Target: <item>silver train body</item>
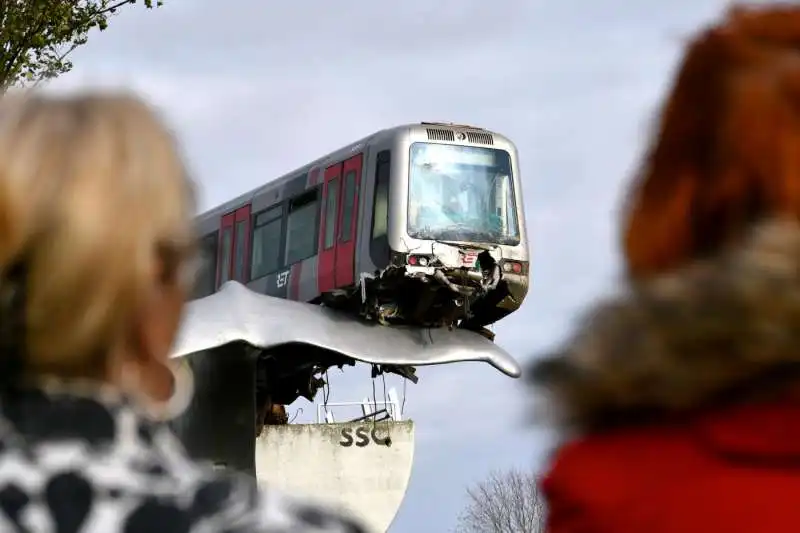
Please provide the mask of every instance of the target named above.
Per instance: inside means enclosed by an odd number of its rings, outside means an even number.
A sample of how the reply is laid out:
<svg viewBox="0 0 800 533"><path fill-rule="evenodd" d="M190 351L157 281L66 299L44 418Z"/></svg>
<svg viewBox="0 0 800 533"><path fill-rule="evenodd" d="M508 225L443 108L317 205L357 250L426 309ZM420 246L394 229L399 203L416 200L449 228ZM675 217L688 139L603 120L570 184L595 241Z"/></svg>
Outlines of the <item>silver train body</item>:
<svg viewBox="0 0 800 533"><path fill-rule="evenodd" d="M338 308L370 320L407 325L461 327L486 333L485 327L519 308L527 293L529 257L519 165L515 144L500 134L470 126L436 123L419 123L383 130L342 148L198 216L197 225L209 261L197 289L197 298L214 293L224 282L233 279L259 293Z"/></svg>

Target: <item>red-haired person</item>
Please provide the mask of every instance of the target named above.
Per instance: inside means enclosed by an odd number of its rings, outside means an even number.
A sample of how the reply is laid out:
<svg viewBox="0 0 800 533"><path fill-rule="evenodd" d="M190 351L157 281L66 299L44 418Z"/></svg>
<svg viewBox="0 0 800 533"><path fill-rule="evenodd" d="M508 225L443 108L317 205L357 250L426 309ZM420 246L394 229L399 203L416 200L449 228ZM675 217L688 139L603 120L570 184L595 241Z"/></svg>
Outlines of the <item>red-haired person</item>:
<svg viewBox="0 0 800 533"><path fill-rule="evenodd" d="M690 44L665 105L658 129L629 193L623 223L624 287L617 295L593 305L566 346L534 364L530 379L547 393L564 436L542 484L549 506L547 530L552 533L800 532L800 6L774 5L733 9L720 23L703 31Z"/></svg>

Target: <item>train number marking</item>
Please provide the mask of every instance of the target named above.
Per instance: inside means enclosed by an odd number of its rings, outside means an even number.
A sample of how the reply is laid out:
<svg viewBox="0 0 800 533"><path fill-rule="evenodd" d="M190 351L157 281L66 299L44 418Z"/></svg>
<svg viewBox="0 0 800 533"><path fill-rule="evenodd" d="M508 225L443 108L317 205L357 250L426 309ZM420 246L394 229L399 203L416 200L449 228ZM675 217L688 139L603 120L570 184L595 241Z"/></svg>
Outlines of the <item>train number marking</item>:
<svg viewBox="0 0 800 533"><path fill-rule="evenodd" d="M463 267L470 268L474 267L478 258L479 252L475 251L460 251L461 264Z"/></svg>
<svg viewBox="0 0 800 533"><path fill-rule="evenodd" d="M281 272L276 275L276 285L278 288L282 288L286 286L289 278L290 270L285 271Z"/></svg>

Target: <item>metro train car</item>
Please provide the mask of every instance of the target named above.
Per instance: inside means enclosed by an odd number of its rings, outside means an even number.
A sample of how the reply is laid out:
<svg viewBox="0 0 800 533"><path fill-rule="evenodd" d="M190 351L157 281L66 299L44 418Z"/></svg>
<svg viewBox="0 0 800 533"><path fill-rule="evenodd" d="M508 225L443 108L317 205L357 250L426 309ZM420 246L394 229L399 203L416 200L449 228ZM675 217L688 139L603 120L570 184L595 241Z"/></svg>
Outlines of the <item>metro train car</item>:
<svg viewBox="0 0 800 533"><path fill-rule="evenodd" d="M258 293L337 308L367 320L388 324L471 329L493 339L486 327L519 308L527 293L529 260L517 150L511 141L500 134L472 126L426 122L385 129L342 148L205 213L196 218L205 255L215 258L207 262L195 298L211 295L231 279Z"/></svg>

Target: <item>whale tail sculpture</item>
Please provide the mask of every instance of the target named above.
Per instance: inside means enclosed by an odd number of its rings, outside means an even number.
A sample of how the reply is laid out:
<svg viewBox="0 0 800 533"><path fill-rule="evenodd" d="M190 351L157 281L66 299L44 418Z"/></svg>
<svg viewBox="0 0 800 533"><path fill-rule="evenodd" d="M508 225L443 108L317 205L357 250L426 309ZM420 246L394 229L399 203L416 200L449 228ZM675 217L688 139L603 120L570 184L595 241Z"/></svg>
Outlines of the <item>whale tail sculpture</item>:
<svg viewBox="0 0 800 533"><path fill-rule="evenodd" d="M356 423L341 427L337 424L289 424L285 406L302 397L311 401L325 382L322 377L327 369L361 362L371 365L373 378L391 372L417 383L416 367L470 361L484 361L511 378L521 375L520 365L500 347L477 333L462 329L385 326L366 322L330 308L267 296L253 292L237 282L228 282L216 293L190 303L172 356L187 361L195 376L196 392L188 410L172 425L191 455L303 492L352 508L360 500L372 511L361 510L376 528L388 527L401 502L410 473L413 451L413 424L408 421L389 420ZM375 424L387 424L390 446L375 434ZM395 486L387 492L379 487Z"/></svg>

